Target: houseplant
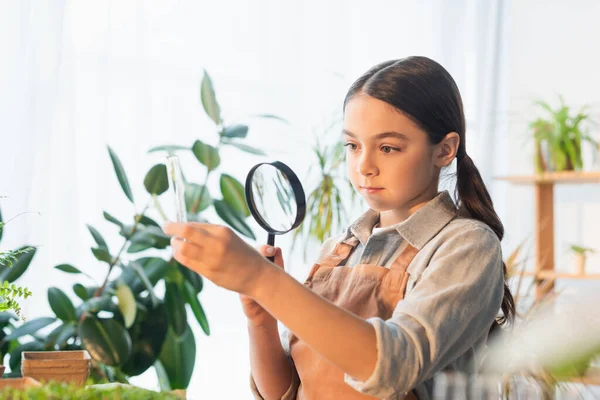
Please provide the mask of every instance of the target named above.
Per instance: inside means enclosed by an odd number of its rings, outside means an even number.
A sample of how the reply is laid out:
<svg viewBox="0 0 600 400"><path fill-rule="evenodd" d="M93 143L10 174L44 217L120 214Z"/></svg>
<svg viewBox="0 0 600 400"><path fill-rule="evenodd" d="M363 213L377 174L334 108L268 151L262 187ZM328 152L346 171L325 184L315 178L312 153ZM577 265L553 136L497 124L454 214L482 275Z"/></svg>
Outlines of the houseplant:
<svg viewBox="0 0 600 400"><path fill-rule="evenodd" d="M161 163L150 168L143 181L149 199L130 221L123 222L107 212L103 214L106 220L113 224L124 241L118 250L111 249L98 229L87 226L95 245L91 250L98 262L106 266L106 276L101 284L89 280L73 285L73 291L79 299L75 305L70 297L59 288L51 287L48 291L48 301L55 316L39 318L21 326L10 334L10 342L30 335L34 339L11 344L10 365L14 375L18 375L22 351L64 350L87 350L92 358L91 377L93 381L128 382L129 377L138 375L154 366L163 390L184 388L188 386L195 364L195 340L189 324L185 305L189 305L195 318L205 334L210 335L209 324L198 296L203 287L202 277L173 260L169 251L170 237L165 235L156 219L166 220L159 197L168 190L167 168ZM209 179L221 165L219 148L229 146L260 156L264 153L243 143L249 129L245 124L226 124L222 117L210 76L205 73L201 83L200 94L203 109L216 126L216 146L197 140L190 146L168 145L152 148L149 152L171 154L186 152L197 159L206 172L203 184L185 180L185 198L189 221L207 221L202 212L212 207L222 220L244 236L255 239L254 233L245 221L250 214L246 205L243 186L236 178L221 172L219 178L221 198L210 192L207 185ZM135 206L134 198L124 166L115 152L109 146L108 153L120 185L127 199ZM55 267L65 273L76 274L86 278L84 271L70 264L62 264ZM154 289L159 285L165 288L164 296L158 296ZM53 327L48 334L39 333L45 327ZM139 254L148 250L153 251L143 256ZM117 277L112 271L120 271Z"/></svg>
<svg viewBox="0 0 600 400"><path fill-rule="evenodd" d="M565 105L564 100L560 95L560 106L555 110L547 103L539 100L535 103L546 112L546 118L541 117L530 123L535 142L535 163L537 172L581 170L583 166L582 153L582 145L586 142L596 147L598 146L597 142L589 136L589 125L591 121L590 115L585 112L585 107L576 114L572 114L569 107Z"/></svg>
<svg viewBox="0 0 600 400"><path fill-rule="evenodd" d="M575 273L581 275L585 274L585 266L586 262L587 254L596 252L595 249L578 246L574 244L570 246L570 251L574 254L575 268Z"/></svg>

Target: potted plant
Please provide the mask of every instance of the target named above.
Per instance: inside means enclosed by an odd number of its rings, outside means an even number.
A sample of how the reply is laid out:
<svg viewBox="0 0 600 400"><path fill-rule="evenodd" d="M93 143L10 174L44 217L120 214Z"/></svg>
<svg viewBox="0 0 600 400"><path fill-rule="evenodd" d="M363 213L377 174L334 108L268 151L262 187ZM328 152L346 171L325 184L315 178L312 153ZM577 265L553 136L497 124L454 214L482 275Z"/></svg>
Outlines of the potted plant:
<svg viewBox="0 0 600 400"><path fill-rule="evenodd" d="M576 245L571 245L570 248L574 255L575 267L575 273L581 275L585 275L585 267L587 256L587 254L596 252L595 249L589 248L584 247Z"/></svg>
<svg viewBox="0 0 600 400"><path fill-rule="evenodd" d="M547 112L547 118L538 118L530 124L535 140L535 164L538 172L555 171L564 171L581 170L583 166L582 153L582 144L586 142L597 147L597 142L588 135L588 126L591 121L590 115L585 112L585 106L578 114L572 115L568 106L565 105L562 96L560 96L561 106L554 111L547 102L539 101L535 103Z"/></svg>
<svg viewBox="0 0 600 400"><path fill-rule="evenodd" d="M190 326L195 319L206 335L210 334L209 324L199 298L204 283L201 276L177 263L169 250L170 238L161 230L161 225L167 218L161 205L162 196L169 188L166 164L159 163L150 168L142 182L147 192L145 204L136 204L124 166L116 153L109 146L107 164L111 163L124 196L136 209L133 216L124 220L106 212L102 214L122 240L118 248L109 247L100 230L87 225L93 244L91 251L98 265L105 268L105 278L98 283L78 267L70 264L61 264L54 267L64 272L80 276L83 280L72 287L76 298L55 287L48 288L48 301L54 315L35 319L14 330L9 337L11 376L19 376L23 352L86 350L90 357L90 379L94 382L111 382L128 383L128 379L154 367L163 391L187 388L194 369L196 358L196 342ZM220 147L233 147L255 155L265 155L262 151L244 144L249 128L243 124L226 124L222 117L210 77L205 72L200 89L201 103L206 114L215 124L214 143L209 144L199 139L188 146L166 145L149 149L151 154L189 156L201 170L188 173L184 183L187 220L205 222L204 211L213 208L219 218L243 235L255 239L254 233L246 221L250 214L245 201L243 184L233 177L218 170L221 165ZM218 178L221 193L208 189L208 177ZM189 177L204 175L203 183L192 181ZM164 295L154 292L157 285L164 286ZM193 313L189 318L186 309L188 305ZM41 331L45 328L51 329L47 335ZM261 115L268 118L278 118L271 115Z"/></svg>

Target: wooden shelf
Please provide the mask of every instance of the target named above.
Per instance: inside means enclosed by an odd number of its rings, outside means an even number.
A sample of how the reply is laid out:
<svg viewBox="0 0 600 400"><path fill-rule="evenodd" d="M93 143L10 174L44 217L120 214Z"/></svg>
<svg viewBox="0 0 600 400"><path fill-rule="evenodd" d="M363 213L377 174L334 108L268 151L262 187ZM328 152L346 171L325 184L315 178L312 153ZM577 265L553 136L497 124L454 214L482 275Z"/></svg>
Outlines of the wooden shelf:
<svg viewBox="0 0 600 400"><path fill-rule="evenodd" d="M562 279L585 280L600 280L600 274L582 274L584 275L577 274L556 272L550 270L546 271L541 271L537 272L531 271L524 271L522 276L536 276L542 279ZM515 274L516 277L520 274Z"/></svg>
<svg viewBox="0 0 600 400"><path fill-rule="evenodd" d="M600 183L600 171L562 171L560 172L549 172L533 175L511 176L495 177L494 179L507 181L512 183L521 184L544 183L565 183L569 184L588 183Z"/></svg>

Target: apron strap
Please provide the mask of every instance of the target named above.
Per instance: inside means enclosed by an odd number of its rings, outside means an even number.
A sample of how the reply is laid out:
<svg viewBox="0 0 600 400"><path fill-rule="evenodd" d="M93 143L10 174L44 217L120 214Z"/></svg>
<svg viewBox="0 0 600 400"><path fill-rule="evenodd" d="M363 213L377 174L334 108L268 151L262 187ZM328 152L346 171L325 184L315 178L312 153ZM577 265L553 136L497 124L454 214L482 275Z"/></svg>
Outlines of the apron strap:
<svg viewBox="0 0 600 400"><path fill-rule="evenodd" d="M401 271L403 272L407 270L408 267L417 253L418 253L418 249L411 245L412 244L407 243L407 246L399 256L398 256L390 267L390 270Z"/></svg>
<svg viewBox="0 0 600 400"><path fill-rule="evenodd" d="M328 267L336 267L349 256L350 252L358 245L359 241L356 237L352 236L351 237L341 242L337 243L333 251L323 258L323 259L320 263L321 266Z"/></svg>

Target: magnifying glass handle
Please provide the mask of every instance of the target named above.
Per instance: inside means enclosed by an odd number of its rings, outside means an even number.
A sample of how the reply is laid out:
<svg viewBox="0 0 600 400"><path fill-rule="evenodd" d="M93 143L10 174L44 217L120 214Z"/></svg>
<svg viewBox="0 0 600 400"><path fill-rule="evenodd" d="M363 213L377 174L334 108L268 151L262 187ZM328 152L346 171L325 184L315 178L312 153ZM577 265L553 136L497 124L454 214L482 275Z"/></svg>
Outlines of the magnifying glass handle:
<svg viewBox="0 0 600 400"><path fill-rule="evenodd" d="M273 246L274 248L275 240L275 235L270 233L268 235L268 245ZM274 256L271 256L267 257L267 259L272 262L274 262Z"/></svg>

